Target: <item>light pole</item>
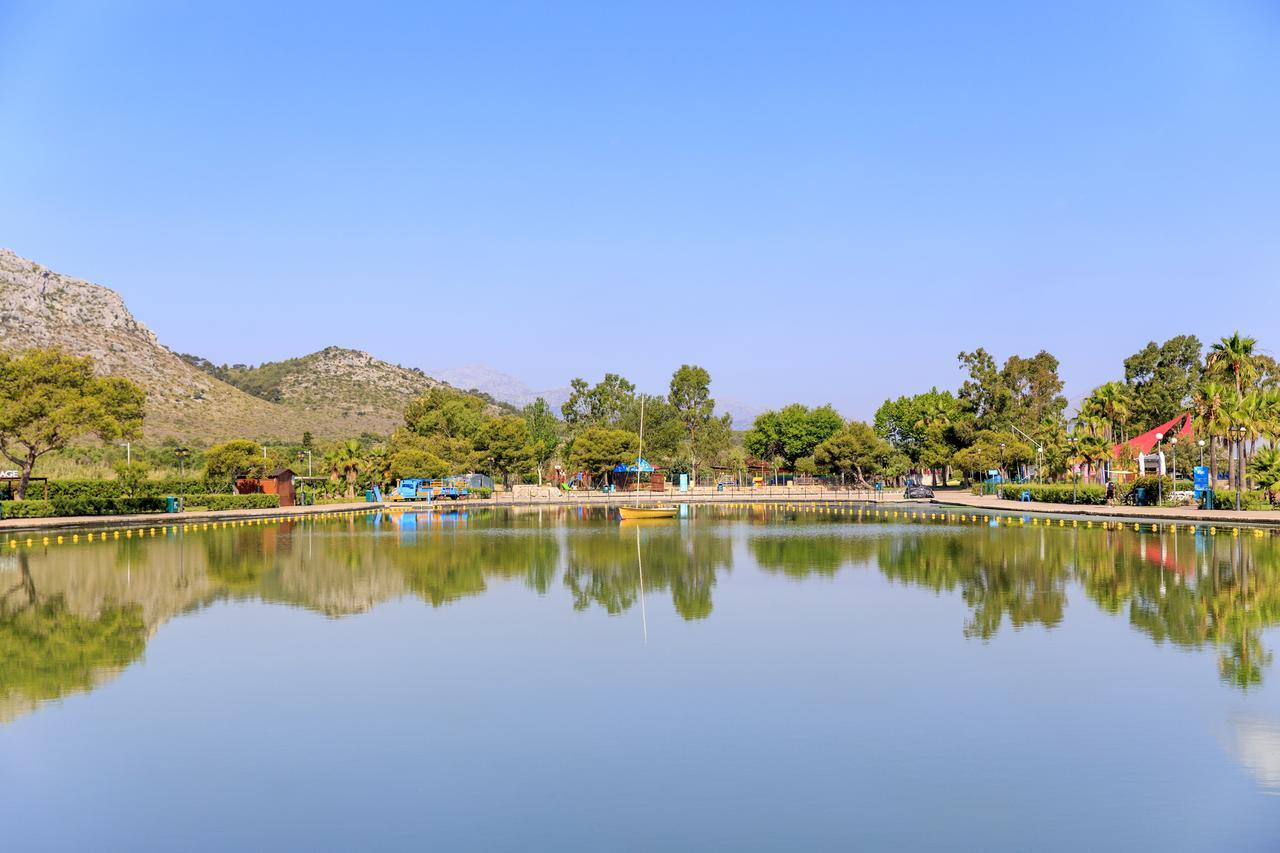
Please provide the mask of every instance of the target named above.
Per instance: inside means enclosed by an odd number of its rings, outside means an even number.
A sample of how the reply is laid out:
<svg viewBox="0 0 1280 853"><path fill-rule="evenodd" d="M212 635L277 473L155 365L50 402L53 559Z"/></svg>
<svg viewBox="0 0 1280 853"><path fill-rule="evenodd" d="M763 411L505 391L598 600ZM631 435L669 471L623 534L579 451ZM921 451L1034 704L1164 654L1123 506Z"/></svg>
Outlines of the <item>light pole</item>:
<svg viewBox="0 0 1280 853"><path fill-rule="evenodd" d="M127 464L131 464L131 442L125 442L119 444L126 449L127 459Z"/></svg>
<svg viewBox="0 0 1280 853"><path fill-rule="evenodd" d="M1162 503L1163 464L1160 464L1158 468L1157 476L1158 488L1158 494L1157 507ZM1162 445L1164 434L1157 431L1156 435L1158 456L1163 463L1163 454Z"/></svg>
<svg viewBox="0 0 1280 853"><path fill-rule="evenodd" d="M174 453L179 458L181 475L185 479L185 460L190 452L188 448L180 447L175 449Z"/></svg>
<svg viewBox="0 0 1280 853"><path fill-rule="evenodd" d="M1171 479L1173 492L1173 497L1176 505L1177 486L1176 469L1176 448L1178 441L1177 436L1170 437L1172 460L1172 475Z"/></svg>
<svg viewBox="0 0 1280 853"><path fill-rule="evenodd" d="M1067 440L1072 449L1071 456L1071 475L1073 483L1073 505L1077 503L1078 481L1078 473L1074 470L1075 448L1077 440L1074 436L1070 436Z"/></svg>
<svg viewBox="0 0 1280 853"><path fill-rule="evenodd" d="M1037 471L1039 481L1042 485L1044 481L1043 474L1043 463L1042 458L1043 450L1043 446L1037 445L1036 452L1037 450Z"/></svg>
<svg viewBox="0 0 1280 853"><path fill-rule="evenodd" d="M308 450L300 450L298 453L298 460L301 462L305 453L308 467L308 477L313 476L312 469L312 451Z"/></svg>
<svg viewBox="0 0 1280 853"><path fill-rule="evenodd" d="M1005 464L1004 459L1005 455L1004 451L1005 447L1005 443L1001 442L999 446L1000 448L1000 469L1003 477L1005 470Z"/></svg>
<svg viewBox="0 0 1280 853"><path fill-rule="evenodd" d="M1238 512L1241 508L1241 496L1243 473L1243 465L1240 456L1240 449L1244 431L1244 427L1235 425L1231 425L1228 430L1232 440L1235 444L1234 461L1235 466L1236 506Z"/></svg>
<svg viewBox="0 0 1280 853"><path fill-rule="evenodd" d="M1204 448L1207 442L1203 439L1199 439L1197 443L1200 451L1199 465L1203 468L1204 456Z"/></svg>

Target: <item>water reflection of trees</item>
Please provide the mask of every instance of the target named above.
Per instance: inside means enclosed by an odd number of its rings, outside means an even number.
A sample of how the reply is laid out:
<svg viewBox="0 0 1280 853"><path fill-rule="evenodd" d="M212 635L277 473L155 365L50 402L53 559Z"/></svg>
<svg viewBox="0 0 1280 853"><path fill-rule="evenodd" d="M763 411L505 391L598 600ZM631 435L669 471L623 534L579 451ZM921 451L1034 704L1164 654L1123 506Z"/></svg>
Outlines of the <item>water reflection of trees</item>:
<svg viewBox="0 0 1280 853"><path fill-rule="evenodd" d="M712 592L717 570L732 568L732 543L725 528L710 526L685 526L673 524L630 526L609 525L575 533L566 540L564 583L572 595L575 609L584 610L594 603L615 615L635 605L640 592L642 559L644 591L670 590L676 611L687 620L706 618L713 611Z"/></svg>
<svg viewBox="0 0 1280 853"><path fill-rule="evenodd" d="M972 612L964 628L965 636L987 640L994 636L1006 617L1016 629L1036 623L1050 628L1060 623L1066 606L1067 557L1055 548L1046 548L1042 537L1023 537L1020 532L979 529L950 534L924 530L910 536L882 539L876 555L880 570L892 580L922 586L938 592L957 590Z"/></svg>
<svg viewBox="0 0 1280 853"><path fill-rule="evenodd" d="M141 656L147 637L168 619L222 599L258 600L305 608L334 618L368 611L381 602L411 594L436 607L482 593L496 581L517 581L540 594L550 593L559 577L576 610L596 606L615 614L637 605L641 588L637 531L646 592L667 592L681 617L698 620L711 614L717 573L732 568L734 532L746 530L746 547L763 570L796 579L834 575L847 566L876 566L892 582L959 595L970 611L961 627L966 636L988 640L1005 624L1056 626L1062 621L1069 591L1077 590L1158 643L1217 650L1222 681L1246 689L1261 682L1272 660L1262 632L1280 621L1280 539L1068 528L896 527L845 524L733 526L699 522L623 528L603 512L540 511L523 514L493 513L365 516L126 538L5 555L0 576L0 722L46 700L91 688Z"/></svg>
<svg viewBox="0 0 1280 853"><path fill-rule="evenodd" d="M959 590L972 612L964 634L986 639L993 636L1006 616L1016 628L1029 624L1055 625L1061 622L1069 583L1076 582L1092 602L1107 612L1126 615L1130 625L1159 643L1167 642L1189 649L1212 645L1219 650L1219 670L1224 681L1244 689L1260 682L1273 656L1262 644L1261 631L1280 622L1280 547L1275 539L1234 536L1056 528L981 530L920 531L911 536L884 540L876 555L879 567L888 577L936 590Z"/></svg>
<svg viewBox="0 0 1280 853"><path fill-rule="evenodd" d="M38 703L93 688L107 672L118 671L140 657L145 647L146 631L141 605L104 602L93 614L72 613L63 594L42 594L31 572L27 554L19 554L18 581L0 591L0 723Z"/></svg>
<svg viewBox="0 0 1280 853"><path fill-rule="evenodd" d="M784 526L779 526L752 536L749 542L749 548L758 565L766 571L781 573L791 578L802 579L815 575L832 576L844 565L866 563L876 551L878 541L870 535L871 528L846 528L843 533L820 530L795 531Z"/></svg>

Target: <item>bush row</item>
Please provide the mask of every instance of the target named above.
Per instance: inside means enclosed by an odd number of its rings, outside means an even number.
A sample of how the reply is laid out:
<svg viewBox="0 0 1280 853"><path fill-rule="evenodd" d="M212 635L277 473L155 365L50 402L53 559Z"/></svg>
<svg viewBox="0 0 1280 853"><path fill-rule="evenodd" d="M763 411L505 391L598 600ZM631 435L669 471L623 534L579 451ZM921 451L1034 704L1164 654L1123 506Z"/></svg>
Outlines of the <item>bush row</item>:
<svg viewBox="0 0 1280 853"><path fill-rule="evenodd" d="M45 500L6 501L0 504L0 515L5 518L28 518L99 515L121 515L164 511L167 505L163 497L108 498L81 498L60 498Z"/></svg>
<svg viewBox="0 0 1280 853"><path fill-rule="evenodd" d="M1274 509L1267 492L1260 490L1247 490L1242 492L1241 499L1241 510L1267 510ZM1233 511L1235 507L1235 491L1223 488L1215 491L1215 510Z"/></svg>
<svg viewBox="0 0 1280 853"><path fill-rule="evenodd" d="M49 500L66 498L126 498L124 484L118 480L67 479L49 481ZM159 497L191 493L207 493L210 485L202 478L167 478L158 480L147 480L140 483L136 497ZM29 488L28 496L35 497L43 494L41 484L35 483Z"/></svg>
<svg viewBox="0 0 1280 853"><path fill-rule="evenodd" d="M0 518L28 518L107 515L122 515L165 511L168 505L164 496L107 498L99 497L52 498L47 500L0 501ZM279 499L277 495L260 494L240 495L197 493L182 496L186 508L201 507L210 510L265 508L279 508Z"/></svg>
<svg viewBox="0 0 1280 853"><path fill-rule="evenodd" d="M1000 487L1001 498L1018 501L1024 491L1028 492L1031 499L1038 502L1073 503L1073 486L1069 483L1050 483L1046 484L1005 484ZM1082 484L1075 489L1074 502L1083 505L1100 505L1106 503L1106 488L1096 484Z"/></svg>
<svg viewBox="0 0 1280 853"><path fill-rule="evenodd" d="M184 508L202 507L211 510L276 508L280 506L278 495L268 494L251 494L241 495L204 493L183 495Z"/></svg>
<svg viewBox="0 0 1280 853"><path fill-rule="evenodd" d="M1033 502L1073 503L1073 486L1069 483L1028 484L1003 484L999 489L1000 497L1017 502L1025 490ZM1128 503L1137 487L1146 489L1144 499L1147 505L1154 505L1162 487L1155 476L1140 478L1131 483L1116 483L1116 503ZM1100 505L1105 503L1105 487L1095 484L1082 484L1075 493L1075 503L1085 505ZM1250 490L1242 493L1241 508L1245 510L1266 510L1274 508L1267 493L1260 490ZM1215 509L1235 510L1235 492L1225 489L1217 489ZM1162 486L1166 500L1173 494L1174 486L1170 478L1164 477ZM1177 491L1191 491L1193 487L1190 481L1177 482Z"/></svg>

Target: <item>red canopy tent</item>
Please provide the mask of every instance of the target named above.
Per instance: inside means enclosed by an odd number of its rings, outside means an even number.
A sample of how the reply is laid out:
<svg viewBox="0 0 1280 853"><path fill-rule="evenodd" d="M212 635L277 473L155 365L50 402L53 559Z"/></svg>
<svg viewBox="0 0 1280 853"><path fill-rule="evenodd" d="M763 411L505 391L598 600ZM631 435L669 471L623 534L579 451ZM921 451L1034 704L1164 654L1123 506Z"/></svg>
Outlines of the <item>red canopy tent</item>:
<svg viewBox="0 0 1280 853"><path fill-rule="evenodd" d="M1162 434L1165 441L1175 436L1180 439L1194 436L1191 413L1183 413L1166 423L1152 429L1123 443L1117 444L1112 448L1112 456L1118 458L1122 447L1126 445L1133 447L1135 454L1151 454L1157 444L1156 434Z"/></svg>

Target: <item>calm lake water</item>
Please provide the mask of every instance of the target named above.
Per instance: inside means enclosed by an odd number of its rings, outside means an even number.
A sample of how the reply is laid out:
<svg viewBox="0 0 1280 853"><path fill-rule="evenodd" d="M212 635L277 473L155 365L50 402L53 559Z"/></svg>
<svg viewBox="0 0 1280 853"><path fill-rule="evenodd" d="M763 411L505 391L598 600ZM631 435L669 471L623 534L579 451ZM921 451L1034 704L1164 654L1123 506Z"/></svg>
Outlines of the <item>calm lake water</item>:
<svg viewBox="0 0 1280 853"><path fill-rule="evenodd" d="M620 524L600 509L374 514L95 541L4 549L0 562L0 806L6 850L1037 850L1280 850L1280 671L1273 663L1280 619L1280 538L984 523L763 508L691 507L679 523Z"/></svg>

